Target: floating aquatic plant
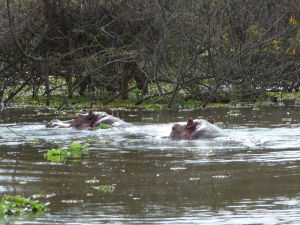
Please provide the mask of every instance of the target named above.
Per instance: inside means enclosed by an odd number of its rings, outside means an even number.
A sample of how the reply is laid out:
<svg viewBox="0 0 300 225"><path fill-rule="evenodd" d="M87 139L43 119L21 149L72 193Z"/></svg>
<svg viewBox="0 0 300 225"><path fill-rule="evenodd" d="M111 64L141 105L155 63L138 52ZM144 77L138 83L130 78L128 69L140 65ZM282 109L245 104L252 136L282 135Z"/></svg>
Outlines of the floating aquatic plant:
<svg viewBox="0 0 300 225"><path fill-rule="evenodd" d="M92 137L88 138L85 142L85 143L90 144L95 144L95 143L99 144L103 144L107 145L112 144L112 141L108 140L104 140L99 137ZM102 137L107 137L103 135L102 135Z"/></svg>
<svg viewBox="0 0 300 225"><path fill-rule="evenodd" d="M62 148L53 149L49 150L45 155L45 158L47 158L47 160L54 162L60 162L71 161L75 162L79 161L81 160L77 160L84 156L89 154L89 152L88 145L83 145L79 143L75 143L71 145L66 149L60 149Z"/></svg>
<svg viewBox="0 0 300 225"><path fill-rule="evenodd" d="M100 123L99 125L92 128L92 130L105 129L109 129L113 126L111 126L107 124Z"/></svg>
<svg viewBox="0 0 300 225"><path fill-rule="evenodd" d="M1 218L5 216L17 216L27 214L41 214L48 211L48 208L43 204L35 202L37 201L30 200L18 195L14 196L4 196L0 202L0 216Z"/></svg>
<svg viewBox="0 0 300 225"><path fill-rule="evenodd" d="M94 186L94 189L98 190L104 193L113 193L115 191L116 187L112 185L102 185L100 186Z"/></svg>
<svg viewBox="0 0 300 225"><path fill-rule="evenodd" d="M40 139L34 139L30 140L25 140L25 143L30 144L38 144L42 142L42 140Z"/></svg>

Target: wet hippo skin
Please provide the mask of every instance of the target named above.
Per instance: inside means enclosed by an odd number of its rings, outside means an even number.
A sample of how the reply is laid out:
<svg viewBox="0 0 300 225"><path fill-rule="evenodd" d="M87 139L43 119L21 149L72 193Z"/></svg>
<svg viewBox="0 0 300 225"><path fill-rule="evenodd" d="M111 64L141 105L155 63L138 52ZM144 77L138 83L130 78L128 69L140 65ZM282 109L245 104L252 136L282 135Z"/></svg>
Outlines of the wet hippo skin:
<svg viewBox="0 0 300 225"><path fill-rule="evenodd" d="M108 112L93 112L91 109L89 112L85 114L79 113L76 114L72 120L65 121L61 121L57 119L52 120L46 124L47 129L48 128L70 128L83 129L87 129L95 127L101 124L105 124L113 126L121 127L130 126L130 124L125 122L119 118L112 115L112 111L108 109Z"/></svg>
<svg viewBox="0 0 300 225"><path fill-rule="evenodd" d="M187 123L185 124L174 124L171 131L170 136L172 139L181 140L190 140L195 139L210 138L214 138L219 137L224 135L221 129L215 125L213 123L203 119L199 120L188 119Z"/></svg>

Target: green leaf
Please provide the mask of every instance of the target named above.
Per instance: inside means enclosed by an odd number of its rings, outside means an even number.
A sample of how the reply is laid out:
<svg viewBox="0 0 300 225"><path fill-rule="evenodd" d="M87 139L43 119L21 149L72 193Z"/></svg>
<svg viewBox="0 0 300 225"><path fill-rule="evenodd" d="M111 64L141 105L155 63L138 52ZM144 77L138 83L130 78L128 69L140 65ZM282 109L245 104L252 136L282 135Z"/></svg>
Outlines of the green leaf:
<svg viewBox="0 0 300 225"><path fill-rule="evenodd" d="M4 196L1 201L0 204L0 216L1 218L5 216L17 216L25 214L41 214L48 211L48 208L43 204L37 203L36 201L30 200L18 195L14 196Z"/></svg>

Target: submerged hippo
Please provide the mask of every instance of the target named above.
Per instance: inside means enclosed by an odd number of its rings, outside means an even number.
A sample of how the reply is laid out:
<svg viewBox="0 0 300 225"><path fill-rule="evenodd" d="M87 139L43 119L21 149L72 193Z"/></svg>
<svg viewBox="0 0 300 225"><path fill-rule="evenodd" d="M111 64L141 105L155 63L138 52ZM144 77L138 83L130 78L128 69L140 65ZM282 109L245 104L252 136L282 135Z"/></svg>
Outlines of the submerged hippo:
<svg viewBox="0 0 300 225"><path fill-rule="evenodd" d="M71 120L65 121L61 121L57 119L53 120L52 120L46 124L47 129L48 128L70 128L83 129L87 129L95 127L101 124L105 124L113 126L122 127L129 126L130 124L125 122L122 120L118 118L113 116L111 109L106 112L93 112L91 109L89 112L85 114L77 113L73 119Z"/></svg>
<svg viewBox="0 0 300 225"><path fill-rule="evenodd" d="M212 118L214 117L210 117L206 120L202 120L204 119L198 120L188 119L187 123L183 125L181 124L174 124L171 131L170 136L172 139L183 140L199 139L204 138L214 138L222 136L224 136L221 129L215 125L214 126L215 120Z"/></svg>

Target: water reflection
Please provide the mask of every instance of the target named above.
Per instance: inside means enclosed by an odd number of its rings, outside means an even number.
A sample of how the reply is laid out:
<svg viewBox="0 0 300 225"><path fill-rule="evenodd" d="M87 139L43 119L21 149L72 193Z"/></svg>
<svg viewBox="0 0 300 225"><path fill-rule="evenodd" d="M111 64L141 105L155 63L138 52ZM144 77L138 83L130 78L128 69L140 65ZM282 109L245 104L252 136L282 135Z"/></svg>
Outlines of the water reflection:
<svg viewBox="0 0 300 225"><path fill-rule="evenodd" d="M300 194L300 165L299 161L300 149L300 131L298 110L290 108L288 116L285 110L270 108L263 110L248 110L230 111L226 109L214 112L227 136L210 140L174 141L167 138L173 122L191 117L196 118L200 112L171 113L173 120L170 122L170 113L158 115L154 114L128 116L136 126L124 129L89 131L69 129L46 129L42 123L8 123L0 125L0 193L5 194L20 194L26 196L35 196L43 202L49 202L51 210L50 214L34 218L20 218L12 224L200 224L300 224ZM89 140L91 152L88 158L80 163L53 163L46 160L43 155L49 149L84 140ZM94 186L115 187L110 191L104 191ZM212 110L201 114L212 114ZM142 115L148 120L141 120ZM149 117L154 120L149 123Z"/></svg>

